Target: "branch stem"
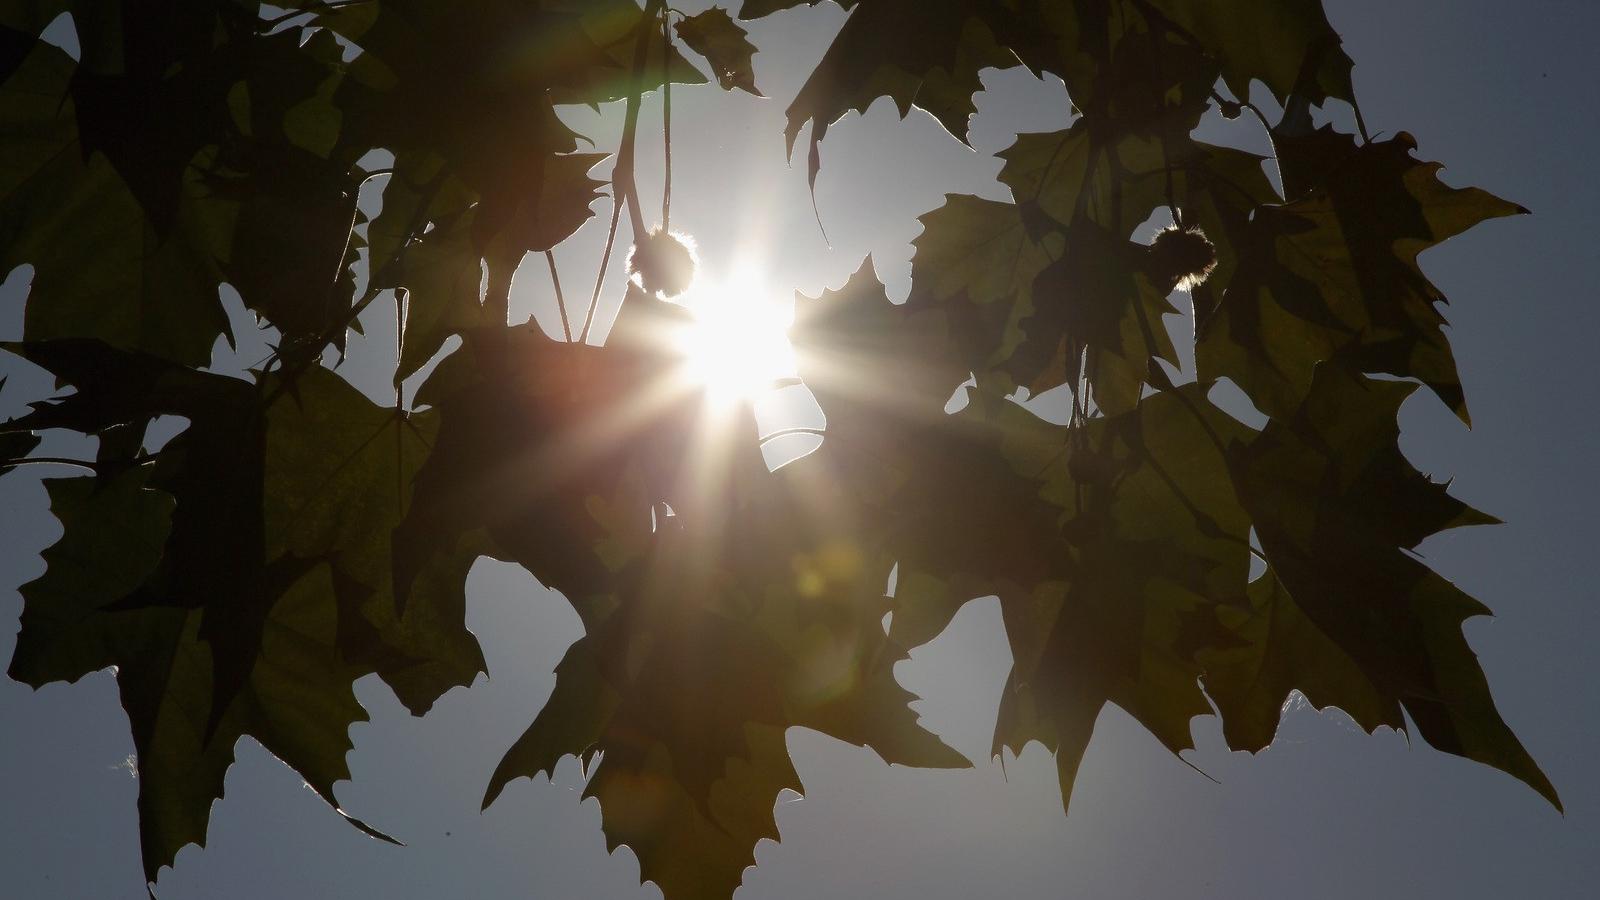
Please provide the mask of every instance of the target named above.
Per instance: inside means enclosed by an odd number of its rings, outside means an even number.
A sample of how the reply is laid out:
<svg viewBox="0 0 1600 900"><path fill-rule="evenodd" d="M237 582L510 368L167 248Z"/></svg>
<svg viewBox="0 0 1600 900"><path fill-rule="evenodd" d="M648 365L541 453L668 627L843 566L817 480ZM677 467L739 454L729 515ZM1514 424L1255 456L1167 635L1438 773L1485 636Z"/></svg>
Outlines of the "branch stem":
<svg viewBox="0 0 1600 900"><path fill-rule="evenodd" d="M612 177L613 212L600 267L578 342L587 341L596 311L614 246L617 228L623 206L628 208L635 246L643 237L646 231L638 202L634 170L636 134L650 39L653 33L653 23L660 19L665 0L648 0L639 23L633 63L633 79L625 111L624 124Z"/></svg>

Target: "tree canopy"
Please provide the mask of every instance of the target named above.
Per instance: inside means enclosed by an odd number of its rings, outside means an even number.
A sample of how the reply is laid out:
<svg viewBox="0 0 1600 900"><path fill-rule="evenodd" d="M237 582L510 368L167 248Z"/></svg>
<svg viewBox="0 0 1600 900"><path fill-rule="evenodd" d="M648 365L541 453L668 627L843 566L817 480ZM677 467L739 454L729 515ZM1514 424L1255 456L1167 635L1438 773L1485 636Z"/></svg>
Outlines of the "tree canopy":
<svg viewBox="0 0 1600 900"><path fill-rule="evenodd" d="M605 346L592 346L580 295L561 339L508 317L512 279L557 272L552 252L601 209L610 217L607 257L647 234L633 170L641 95L699 83L760 94L745 22L816 0L753 0L688 16L657 0L330 0L324 2L0 0L0 270L32 267L22 338L4 347L71 387L0 427L0 475L27 463L71 462L86 473L45 482L63 534L30 584L9 676L34 687L113 667L138 754L140 834L147 882L205 831L239 738L255 738L362 831L389 838L337 806L352 723L365 719L352 682L375 673L416 716L486 668L464 618L466 573L480 556L516 562L572 603L586 632L559 663L555 693L487 779L485 807L513 780L579 757L611 847L626 844L669 900L730 896L774 822L777 793L803 789L784 742L789 727L806 726L908 766L961 767L969 762L919 726L892 666L941 632L969 599L998 596L1013 659L994 732L995 753L1038 741L1055 754L1064 805L1102 707L1117 704L1175 753L1191 748L1190 720L1217 713L1230 748L1267 747L1290 692L1510 773L1559 806L1556 791L1499 715L1461 623L1487 609L1424 565L1413 551L1430 534L1491 521L1414 467L1399 449L1398 409L1419 386L1470 422L1439 305L1418 254L1482 221L1524 210L1485 191L1446 185L1409 135L1368 136L1351 86L1351 63L1317 0L838 0L850 16L787 108L786 142L815 184L831 124L888 96L903 116L920 108L964 141L984 69L1018 67L1064 81L1075 117L1063 131L1021 135L1001 154L1010 203L954 194L921 219L907 300L892 303L868 261L839 289L795 300L793 374L827 415L819 449L769 471L748 404L711 424L668 336L692 315L633 278ZM348 333L376 301L401 320L392 405L375 402L338 375ZM242 377L212 370L212 347L234 337L218 291L226 285L274 336L273 355ZM624 103L626 127L614 154L584 151L558 107ZM1258 119L1272 157L1196 139L1202 118ZM69 461L28 455L56 428L98 439L95 457ZM1192 302L1192 378L1165 323L1175 300ZM1049 422L1015 400L1056 389L1071 396L1067 422ZM1263 414L1257 428L1219 406L1213 388L1227 380ZM65 13L77 37L76 55L39 36ZM383 177L381 211L369 220L356 205L362 185ZM163 416L184 422L163 444L149 430ZM1350 133L1323 123L1335 107L1352 110ZM1140 227L1162 215L1173 224L1145 243Z"/></svg>

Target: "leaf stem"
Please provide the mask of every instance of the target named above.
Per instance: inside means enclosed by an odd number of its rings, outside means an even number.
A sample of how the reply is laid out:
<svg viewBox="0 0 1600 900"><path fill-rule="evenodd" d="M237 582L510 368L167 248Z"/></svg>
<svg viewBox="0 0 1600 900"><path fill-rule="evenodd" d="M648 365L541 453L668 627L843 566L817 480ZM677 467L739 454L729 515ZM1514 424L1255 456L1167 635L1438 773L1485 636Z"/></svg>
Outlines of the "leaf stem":
<svg viewBox="0 0 1600 900"><path fill-rule="evenodd" d="M400 368L403 363L404 345L409 293L406 288L398 288L393 291L395 310L396 342L396 368L394 380L395 400L395 408L399 410L403 409L403 380L400 376Z"/></svg>
<svg viewBox="0 0 1600 900"><path fill-rule="evenodd" d="M570 344L573 339L564 298L554 257L553 250L546 250L545 254L552 282L561 322L564 340Z"/></svg>
<svg viewBox="0 0 1600 900"><path fill-rule="evenodd" d="M664 180L663 184L661 230L665 231L669 230L672 178L671 129L671 82L670 61L673 48L667 15L664 11L661 17L661 27L663 39L663 55L662 66L663 84L662 88L663 96Z"/></svg>
<svg viewBox="0 0 1600 900"><path fill-rule="evenodd" d="M635 245L645 235L645 229L638 203L634 172L635 144L644 77L653 22L660 16L665 0L648 0L639 23L633 63L633 84L627 99L623 129L612 177L613 212L600 267L579 338L580 343L587 342L603 287L623 206L628 207Z"/></svg>
<svg viewBox="0 0 1600 900"><path fill-rule="evenodd" d="M27 457L15 459L0 460L0 472L18 466L36 464L66 466L82 468L94 472L98 472L100 468L99 464L91 461L57 457Z"/></svg>
<svg viewBox="0 0 1600 900"><path fill-rule="evenodd" d="M375 286L379 276L396 263L407 245L403 240L392 251L381 267L373 268L370 259L368 266L368 286L363 295L340 321L319 336L320 340L318 355L309 359L314 360L320 358L321 349L338 339L374 300L382 293L383 289ZM404 234L408 237L425 224L434 199L444 182L444 170L430 181ZM278 386L262 403L263 409L272 405L304 370L310 361L301 361L290 371L286 371ZM276 351L268 362L268 367L278 356Z"/></svg>
<svg viewBox="0 0 1600 900"><path fill-rule="evenodd" d="M759 436L758 443L763 444L777 438L793 435L808 435L825 436L825 429L800 426L795 426L776 430Z"/></svg>

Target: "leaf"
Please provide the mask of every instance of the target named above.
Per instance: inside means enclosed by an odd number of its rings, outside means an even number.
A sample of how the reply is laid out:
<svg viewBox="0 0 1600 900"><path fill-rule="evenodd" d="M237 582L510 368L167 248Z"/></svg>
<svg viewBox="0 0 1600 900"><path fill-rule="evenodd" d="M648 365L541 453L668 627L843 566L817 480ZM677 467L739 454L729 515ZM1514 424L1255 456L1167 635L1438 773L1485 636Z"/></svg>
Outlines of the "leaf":
<svg viewBox="0 0 1600 900"><path fill-rule="evenodd" d="M512 276L526 252L548 250L577 230L590 216L600 182L588 177L588 170L605 158L600 154L569 153L540 158L522 177L524 194L514 194L511 199L482 200L446 167L444 159L427 152L401 155L384 193L383 209L373 222L374 288L407 288L406 328L394 381L401 382L430 361L450 335L494 325L496 315L504 319Z"/></svg>
<svg viewBox="0 0 1600 900"><path fill-rule="evenodd" d="M181 168L173 172L158 214L152 214L105 154L92 154L78 123L83 115L72 92L74 63L59 49L35 40L20 66L0 88L0 131L27 139L6 141L0 163L0 269L31 263L35 271L23 325L29 340L87 336L194 365L207 364L215 338L227 333L227 321L215 294L222 277L215 260L225 255L225 236L232 231L227 211L206 200L197 171Z"/></svg>
<svg viewBox="0 0 1600 900"><path fill-rule="evenodd" d="M1249 585L1250 608L1218 607L1220 624L1238 637L1239 645L1209 649L1199 657L1204 669L1204 688L1218 708L1229 747L1257 752L1270 745L1291 692L1299 691L1316 708L1338 707L1369 732L1385 725L1398 730L1406 726L1399 705L1376 688L1357 662L1301 611L1274 573L1269 571Z"/></svg>
<svg viewBox="0 0 1600 900"><path fill-rule="evenodd" d="M131 468L113 477L120 493L96 487L83 504L107 492L107 510L76 514L76 494L62 501L67 538L37 591L27 593L26 625L12 673L36 685L116 665L143 767L164 767L141 782L149 792L140 812L148 879L185 843L202 841L211 800L219 795L237 736L251 734L300 773L333 805L332 784L344 776L345 728L364 717L350 691L351 681L375 670L418 715L449 687L469 683L483 667L481 652L463 624L465 571L482 547L470 542L418 574L410 616L397 616L391 594L389 533L405 512L411 479L425 455L432 422L412 422L376 407L332 373L315 369L264 409L257 388L243 381L188 370L153 357L123 353L89 341L26 343L15 349L73 383L79 391L10 425L68 426L92 433L144 422L154 415L183 415L191 425L164 448L155 466ZM93 546L131 559L122 567L106 562L106 581L75 583L73 560ZM100 485L94 478L62 483ZM296 712L316 697L312 712Z"/></svg>
<svg viewBox="0 0 1600 900"><path fill-rule="evenodd" d="M404 616L397 614L393 591L391 534L411 509L413 483L437 438L439 416L436 412L408 413L377 406L332 372L314 368L297 382L293 395L276 402L267 412L263 471L265 558L328 561L339 614L339 651L344 657L377 673L414 715L421 715L449 688L468 685L487 667L475 637L465 628L465 580L471 564L489 548L485 541L471 537L421 570L412 585Z"/></svg>
<svg viewBox="0 0 1600 900"><path fill-rule="evenodd" d="M1469 420L1454 361L1436 305L1445 299L1418 268L1417 254L1483 221L1524 211L1481 190L1449 188L1437 178L1438 164L1418 162L1412 154L1416 144L1404 133L1391 140L1352 148L1310 193L1283 206L1262 208L1252 220L1229 231L1239 254L1238 269L1213 319L1197 339L1197 357L1202 378L1229 377L1266 413L1289 415L1309 391L1314 365L1335 356L1362 370L1421 379L1464 421Z"/></svg>
<svg viewBox="0 0 1600 900"><path fill-rule="evenodd" d="M139 433L155 415L180 415L192 421L189 429L171 442L171 463L153 475L152 485L172 494L178 503L160 570L118 602L129 607L159 606L203 611L200 634L218 652L217 685L209 727L215 727L233 697L247 679L260 639L262 624L273 598L286 584L268 575L261 552L260 477L262 425L253 386L237 379L193 371L155 356L125 352L92 340L26 342L7 347L76 386L78 392L51 404L37 404L32 413L11 425L16 428L67 427L94 435L119 426L135 426Z"/></svg>
<svg viewBox="0 0 1600 900"><path fill-rule="evenodd" d="M977 73L984 67L1007 67L1017 64L997 43L988 25L960 0L863 0L855 9L788 108L785 135L790 154L801 129L811 122L808 175L813 185L820 165L817 147L831 124L852 109L863 113L878 96L891 96L903 119L913 104L933 115L948 132L965 142L968 118L976 111L970 97L982 87Z"/></svg>
<svg viewBox="0 0 1600 900"><path fill-rule="evenodd" d="M465 578L480 555L515 561L570 600L586 631L558 667L556 692L490 777L486 800L571 753L584 764L609 847L627 844L670 900L731 895L760 840L777 838L775 798L802 787L784 744L789 728L811 728L908 766L967 764L920 725L892 670L976 596L997 596L1013 661L996 716L995 753L1041 741L1055 756L1065 804L1101 710L1116 703L1176 754L1191 746L1191 718L1215 710L1230 747L1266 747L1290 693L1347 710L1363 728L1414 726L1435 747L1507 770L1558 804L1554 789L1500 717L1460 625L1484 609L1415 558L1420 541L1448 527L1491 522L1416 469L1398 449L1397 410L1420 380L1465 419L1467 408L1419 252L1515 205L1443 183L1406 134L1378 143L1313 126L1312 105L1353 100L1348 59L1317 2L839 0L848 17L786 111L789 150L810 123L809 180L830 124L889 96L903 118L917 105L964 141L984 69L1020 65L1066 84L1068 127L1018 137L998 163L1011 203L954 195L922 218L907 301L893 304L867 261L842 287L796 301L795 362L828 421L816 450L769 472L750 408L711 417L678 347L691 312L629 288L604 348L550 340L536 324L507 327L513 280L525 256L570 241L605 188L557 106L608 103L703 77L660 31L670 16L724 87L756 92L749 34L720 7L692 16L634 0L312 2L143 10L68 0L0 2L0 268L33 267L22 340L6 345L67 387L0 427L0 474L58 428L96 439L89 477L45 482L63 532L26 599L11 675L36 686L113 666L139 754L142 853L148 879L204 833L239 738L252 735L332 804L360 709L352 681L376 673L416 715L486 668L465 620ZM400 322L394 386L433 365L410 410L377 405L338 376L327 353L390 290ZM1269 130L1280 193L1257 155L1194 139L1210 109L1231 117L1258 80L1284 110ZM232 337L217 294L228 283L277 342L271 357L237 379L205 371L218 337ZM1181 274L1139 229L1164 215L1212 244ZM1198 381L1180 384L1170 298L1180 283L1192 294ZM1209 401L1220 377L1233 379L1268 419L1258 432ZM1044 421L1021 396L1067 386L1066 424ZM68 12L79 61L38 39ZM741 18L812 5L815 0L744 0ZM382 208L369 223L357 195L382 175ZM157 450L145 434L160 417L186 420Z"/></svg>
<svg viewBox="0 0 1600 900"><path fill-rule="evenodd" d="M1028 602L1042 583L1060 579L1070 564L1071 547L1061 523L1061 509L1045 498L1046 485L1036 475L1042 463L1063 460L1063 434L1015 406L979 391L965 412L950 418L942 413L944 391L961 375L953 367L928 391L918 390L918 367L953 357L950 336L933 325L944 319L938 310L891 306L866 267L842 290L801 305L793 333L803 374L829 418L829 429L822 448L802 462L825 468L825 479L841 484L848 499L839 505L864 522L900 566L890 635L911 645L933 638L969 598L997 592L1005 605ZM1031 462L1013 467L1005 454L1018 451L1018 440L1049 445ZM911 396L897 398L887 385L913 387ZM833 379L857 385L856 391L829 389ZM923 324L913 330L896 321ZM863 373L884 372L876 379Z"/></svg>
<svg viewBox="0 0 1600 900"><path fill-rule="evenodd" d="M1002 369L1024 339L1019 322L1033 311L1032 292L1035 278L1058 257L1063 241L1057 236L1032 236L1019 206L963 195L947 195L945 205L921 217L923 232L911 243L915 249L912 264L912 287L907 306L940 308L962 325L953 330L969 370L981 374Z"/></svg>
<svg viewBox="0 0 1600 900"><path fill-rule="evenodd" d="M873 749L889 761L920 765L965 766L965 760L916 726L907 694L893 679L892 666L905 655L883 633L884 587L892 561L875 551L856 516L811 517L811 503L840 493L807 477L806 461L769 474L756 451L752 421L746 438L698 467L701 477L685 480L695 410L660 396L650 415L635 414L620 432L610 391L661 381L673 360L660 349L675 308L633 293L604 350L551 342L536 331L478 335L434 374L444 423L433 460L418 485L418 510L397 537L486 524L512 556L574 603L588 631L559 667L556 692L525 735L510 749L489 784L487 804L514 778L550 770L563 754L596 759L585 796L599 797L609 847L627 843L640 858L641 874L673 898L731 892L760 838L777 838L772 809L779 789L801 789L783 746L784 729L800 724ZM482 418L512 455L457 456L478 417L467 404L488 399ZM507 422L526 422L527 436L505 442ZM663 500L675 514L651 527L652 513ZM471 364L482 371L483 383L462 371Z"/></svg>
<svg viewBox="0 0 1600 900"><path fill-rule="evenodd" d="M300 576L280 568L273 576L287 579L283 596L263 623L260 652L245 684L231 697L219 722L210 727L216 678L212 644L201 637L203 613L174 606L129 607L121 600L156 569L173 507L171 496L146 488L147 471L132 470L105 484L91 478L47 480L53 508L66 530L62 540L46 552L48 572L24 588L24 624L8 674L35 687L54 680L74 680L94 670L115 665L124 708L128 711L138 760L140 829L147 882L188 843L203 843L211 804L220 796L238 737L249 734L293 768L337 810L332 785L347 776L348 725L367 718L351 692L350 682L359 674L341 663L333 647L336 626L332 607L319 600L327 592L327 571L307 569ZM369 834L384 836L357 820L350 821Z"/></svg>
<svg viewBox="0 0 1600 900"><path fill-rule="evenodd" d="M0 432L0 460L19 460L25 457L37 447L41 440L39 436L28 431ZM17 467L0 463L0 477L13 470Z"/></svg>
<svg viewBox="0 0 1600 900"><path fill-rule="evenodd" d="M1388 705L1384 724L1395 724L1394 702L1402 705L1424 738L1434 747L1506 770L1561 807L1556 791L1497 713L1483 675L1459 628L1463 620L1488 610L1404 552L1440 529L1493 521L1448 496L1445 489L1412 468L1398 449L1397 409L1416 385L1367 378L1332 364L1318 365L1307 399L1295 418L1270 422L1261 435L1233 452L1241 500L1250 511L1262 545L1281 583L1300 611L1359 665Z"/></svg>
<svg viewBox="0 0 1600 900"><path fill-rule="evenodd" d="M608 65L591 65L581 70L562 74L576 77L567 88L555 92L555 102L596 104L626 98L631 90L634 45L638 27L649 27L640 5L630 0L556 0L549 5L565 14L575 15L584 35L601 51ZM707 79L674 48L663 48L659 42L651 42L647 49L642 88L647 91L654 90L663 84L663 71L675 84L702 85Z"/></svg>
<svg viewBox="0 0 1600 900"><path fill-rule="evenodd" d="M1030 425L1028 439L1012 441L1013 460L1043 480L1043 493L1067 511L1060 527L1073 552L1056 564L1054 575L1025 594L1000 595L1015 662L996 727L995 753L1038 739L1055 752L1065 803L1101 707L1115 702L1146 726L1174 753L1192 747L1188 722L1210 710L1195 681L1201 672L1195 652L1225 639L1212 625L1216 611L1239 605L1248 564L1248 521L1230 487L1223 448L1243 434L1244 428L1208 404L1201 384L1160 391L1123 416L1088 421L1082 434L1056 426Z"/></svg>
<svg viewBox="0 0 1600 900"><path fill-rule="evenodd" d="M1023 385L1036 394L1071 381L1076 393L1081 370L1099 408L1113 415L1131 408L1148 376L1151 359L1177 360L1162 318L1173 311L1164 296L1173 289L1170 275L1152 273L1145 247L1123 239L1171 197L1191 212L1193 221L1222 232L1225 224L1245 222L1256 203L1275 196L1261 171L1258 156L1184 140L1165 142L1146 132L1109 133L1080 124L1058 133L1021 135L1005 153L1001 177L1019 201L1014 206L960 195L948 197L945 206L922 217L924 231L914 242L912 305L940 304L961 321L966 359L982 383L997 377L993 387L1002 394ZM1231 269L1224 269L1218 280L1231 278Z"/></svg>
<svg viewBox="0 0 1600 900"><path fill-rule="evenodd" d="M1221 64L1224 81L1237 99L1248 100L1250 81L1260 79L1282 104L1292 93L1318 104L1329 98L1354 102L1351 75L1352 62L1342 49L1338 34L1331 28L1319 0L1249 0L1240 4L1221 5L1203 0L1150 0L1150 6L1158 9ZM1271 40L1262 40L1263 32L1273 35Z"/></svg>
<svg viewBox="0 0 1600 900"><path fill-rule="evenodd" d="M585 795L599 798L609 848L626 842L640 859L641 874L673 898L727 894L737 886L758 839L778 837L772 809L780 789L801 790L783 743L785 729L799 724L873 749L890 762L929 766L966 766L966 760L916 726L909 693L895 683L891 668L905 656L881 630L888 562L866 558L867 548L839 533L838 523L817 520L815 529L789 527L812 499L760 465L753 443L735 454L723 478L705 489L718 514L701 505L645 538L646 552L619 571L618 596L562 661L553 699L498 767L484 801L492 802L512 778L546 772L566 753L594 760Z"/></svg>
<svg viewBox="0 0 1600 900"><path fill-rule="evenodd" d="M245 107L232 124L250 140L231 140L207 176L205 185L215 196L236 205L235 231L222 268L245 304L279 330L284 344L308 344L307 354L319 354L328 334L342 351L344 323L351 319L355 278L350 270L360 244L354 229L361 221L355 204L362 178L355 161L366 151L357 129L347 128L337 99L346 77L342 51L330 32L320 30L301 43L299 33L287 31L265 37L251 55L228 93Z"/></svg>
<svg viewBox="0 0 1600 900"><path fill-rule="evenodd" d="M446 553L465 535L485 528L503 557L516 560L549 587L562 591L587 620L589 598L607 595L616 565L596 544L601 540L636 542L649 533L653 504L664 500L677 509L685 504L667 493L694 423L692 397L659 380L666 368L642 355L630 361L624 352L553 341L531 325L512 329L491 329L469 335L463 349L445 359L419 391L418 400L439 410L440 428L429 458L416 477L414 503L393 534L396 596L403 605L415 575L435 554ZM596 513L593 498L610 499L623 490L629 513L619 521ZM613 329L613 344L622 344L633 308L668 306L638 294ZM613 409L637 409L634 415L618 416Z"/></svg>
<svg viewBox="0 0 1600 900"><path fill-rule="evenodd" d="M405 289L405 329L394 381L398 384L417 371L439 352L450 335L492 325L483 301L485 275L481 249L472 241L470 213L453 223L438 225L397 252L394 263L375 284Z"/></svg>
<svg viewBox="0 0 1600 900"><path fill-rule="evenodd" d="M676 34L689 48L707 59L720 86L725 90L740 89L759 97L764 95L755 86L752 58L757 49L748 40L747 31L734 22L727 12L719 7L714 6L702 12L679 20L675 27Z"/></svg>

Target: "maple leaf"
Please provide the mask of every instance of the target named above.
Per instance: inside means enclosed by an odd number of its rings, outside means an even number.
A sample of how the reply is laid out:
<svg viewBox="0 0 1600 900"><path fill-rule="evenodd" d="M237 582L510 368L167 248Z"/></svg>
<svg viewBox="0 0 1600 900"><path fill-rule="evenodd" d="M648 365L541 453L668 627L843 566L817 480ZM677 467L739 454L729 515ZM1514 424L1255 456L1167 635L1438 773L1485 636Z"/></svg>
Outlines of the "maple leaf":
<svg viewBox="0 0 1600 900"><path fill-rule="evenodd" d="M1191 746L1190 719L1215 709L1230 747L1266 747L1290 692L1348 711L1364 728L1413 726L1432 746L1509 771L1559 806L1554 788L1501 718L1460 625L1485 609L1414 558L1420 540L1447 528L1490 521L1413 467L1398 448L1398 406L1419 381L1468 418L1434 287L1418 269L1418 253L1486 219L1523 211L1482 191L1447 187L1406 134L1374 142L1313 125L1312 104L1354 102L1349 58L1313 0L1224 4L1202 0L841 0L849 17L786 111L788 150L810 124L809 180L830 124L887 96L903 117L917 105L963 141L985 69L1020 65L1066 83L1072 124L1051 134L1023 134L999 156L1010 203L953 195L922 218L907 301L893 304L867 261L841 288L796 301L797 370L828 419L816 452L768 472L748 407L714 429L671 336L691 315L630 285L604 348L549 340L535 324L507 327L512 280L525 256L571 240L605 187L557 107L627 100L629 119L610 190L641 231L632 146L642 92L705 80L676 45L704 55L720 85L756 93L748 33L719 7L694 16L627 0L289 2L274 10L205 1L128 15L80 0L0 4L0 265L34 267L21 341L6 346L73 388L0 425L0 475L14 469L55 429L96 438L89 476L45 483L64 533L28 586L11 676L35 686L114 666L140 759L140 834L147 879L204 833L239 737L253 736L335 806L357 705L352 681L376 673L416 715L485 669L464 617L466 573L480 555L512 560L567 597L586 629L558 667L556 691L490 778L486 803L513 779L579 756L610 847L627 844L670 899L730 895L760 840L777 837L773 800L801 786L784 744L787 728L810 727L904 765L957 767L966 761L919 727L892 669L975 597L998 596L1013 661L996 720L996 754L1039 740L1054 752L1065 803L1101 710L1116 703L1176 754ZM389 291L400 319L394 385L436 363L410 409L377 406L329 368L361 313ZM1281 194L1255 154L1194 140L1207 112L1236 113L1258 80L1284 110L1268 127ZM240 378L205 371L218 337L232 338L217 293L226 283L277 339L274 355ZM1180 278L1135 231L1163 211L1215 249L1207 280ZM1169 295L1182 282L1192 295L1198 381L1179 383ZM1226 376L1267 416L1263 428L1245 427L1209 400ZM1066 385L1073 397L1066 424L1046 421L1014 398ZM69 12L79 59L39 38ZM382 209L370 222L356 204L363 184L383 174ZM816 0L744 0L738 16L754 19ZM187 420L175 438L151 450L145 434L159 416Z"/></svg>
<svg viewBox="0 0 1600 900"><path fill-rule="evenodd" d="M71 90L76 65L62 50L34 40L0 88L0 131L28 138L6 142L0 189L0 265L9 270L24 263L34 265L34 277L25 314L24 331L29 339L95 337L121 347L144 350L197 366L208 362L215 338L227 332L227 321L214 291L223 278L216 261L225 254L226 218L204 197L197 172L179 169L160 222L148 212L134 190L104 153L91 153L81 129L78 101Z"/></svg>
<svg viewBox="0 0 1600 900"><path fill-rule="evenodd" d="M484 664L476 642L464 627L463 579L479 549L441 559L416 579L410 615L399 617L391 597L389 532L406 513L410 485L435 424L376 407L331 372L314 370L270 404L246 381L188 370L155 357L130 354L88 341L33 342L12 347L75 385L79 391L5 426L8 430L66 426L96 434L131 425L139 436L153 415L181 415L191 420L153 467L141 465L94 478L64 480L51 492L66 533L53 556L75 561L97 546L127 562L99 566L110 574L82 576L65 561L25 590L24 624L11 674L36 686L116 665L141 762L141 825L147 879L188 842L203 842L206 821L239 737L250 734L303 775L334 808L333 783L347 777L348 725L365 718L349 687L357 677L376 671L418 715L449 687L468 684ZM296 713L308 697L324 698L312 714Z"/></svg>
<svg viewBox="0 0 1600 900"><path fill-rule="evenodd" d="M73 681L90 672L113 666L133 733L139 776L139 817L145 876L148 882L188 843L204 844L211 803L220 796L237 740L247 733L292 767L337 810L333 784L347 777L348 726L367 717L354 699L351 683L362 672L344 663L335 649L337 622L333 607L322 599L332 591L326 567L279 566L264 574L282 593L261 622L254 661L242 684L237 685L219 717L215 716L217 645L202 636L204 612L169 605L130 606L124 601L157 568L174 506L170 495L147 487L148 472L135 468L113 479L77 478L46 481L53 509L66 533L45 555L51 566L43 577L23 587L25 612L9 676L36 687L57 680ZM352 824L377 837L387 837L341 811Z"/></svg>
<svg viewBox="0 0 1600 900"><path fill-rule="evenodd" d="M1352 65L1318 0L1247 0L1243 3L1221 4L1204 0L1149 0L1139 5L1165 17L1220 63L1225 82L1237 98L1248 99L1250 82L1259 78L1281 103L1293 94L1319 104L1329 98L1355 102L1350 78ZM1275 40L1261 41L1259 28L1269 21Z"/></svg>
<svg viewBox="0 0 1600 900"><path fill-rule="evenodd" d="M1264 551L1282 588L1306 617L1356 663L1383 699L1383 714L1358 720L1365 726L1398 725L1402 706L1426 741L1439 749L1490 764L1520 778L1560 808L1557 792L1495 710L1483 673L1460 631L1462 620L1488 611L1407 553L1427 536L1448 528L1495 521L1449 496L1445 488L1413 469L1398 448L1397 410L1417 385L1372 379L1330 362L1318 366L1305 401L1293 417L1270 421L1259 436L1232 451L1240 500L1250 512ZM1372 710L1371 695L1362 693L1356 711Z"/></svg>
<svg viewBox="0 0 1600 900"><path fill-rule="evenodd" d="M1347 151L1330 164L1314 188L1285 205L1263 207L1247 222L1236 219L1226 234L1237 250L1237 270L1217 309L1198 336L1195 350L1202 378L1229 377L1239 384L1263 412L1289 415L1307 394L1317 362L1336 357L1364 370L1421 379L1465 422L1469 419L1453 356L1442 328L1446 321L1436 307L1445 299L1417 267L1418 253L1487 219L1526 211L1480 190L1451 188L1438 179L1439 164L1417 161L1409 134L1385 141L1356 146L1344 140Z"/></svg>
<svg viewBox="0 0 1600 900"><path fill-rule="evenodd" d="M802 127L811 122L808 176L813 186L820 166L818 147L830 124L852 109L863 113L878 96L890 96L903 119L913 104L931 113L949 133L965 141L968 120L975 110L971 97L981 86L978 75L980 68L1015 66L1016 60L997 44L988 26L961 0L861 0L788 108L785 135L790 153Z"/></svg>
<svg viewBox="0 0 1600 900"><path fill-rule="evenodd" d="M755 86L752 58L757 48L749 42L746 31L731 19L725 10L714 6L701 13L681 19L675 26L675 33L687 46L707 59L720 86L727 90L740 89L756 96L764 96Z"/></svg>
<svg viewBox="0 0 1600 900"><path fill-rule="evenodd" d="M569 441L603 425L598 415L618 408L592 392L636 364L649 384L671 358L651 349L654 324L672 308L634 291L605 350L556 344L530 331L505 360L528 374L490 376L517 385L501 399L522 404L535 431L506 458L444 463L462 408L442 398L446 427L436 453L454 485L436 495L468 500L422 513L430 523L483 521L519 561L574 602L587 631L559 666L555 695L495 770L485 798L487 806L513 778L550 771L563 755L595 759L585 795L599 798L609 848L626 843L640 859L641 874L673 897L729 893L736 887L759 839L778 837L771 809L780 789L802 790L783 743L784 730L798 724L873 749L891 763L961 767L965 760L918 727L891 669L905 654L879 624L889 608L883 589L894 561L876 548L864 515L849 514L845 492L818 475L822 455L769 474L754 443L754 427L713 463L692 464L685 453L702 451L676 431L640 424L578 455ZM503 432L505 403L496 403L496 428ZM675 514L651 521L662 500ZM460 376L441 367L443 384ZM712 480L683 479L698 470Z"/></svg>
<svg viewBox="0 0 1600 900"><path fill-rule="evenodd" d="M1214 604L1241 601L1248 556L1248 521L1232 494L1218 434L1242 434L1244 428L1210 406L1195 386L1151 398L1135 412L1072 429L1053 425L980 388L960 414L945 416L942 402L961 377L959 342L939 305L891 304L866 264L843 289L800 304L793 333L802 371L830 420L823 448L812 455L849 492L861 518L900 564L890 636L914 645L936 636L970 597L999 595L1016 665L1001 706L995 750L1039 739L1057 754L1065 797L1099 711L1106 702L1119 702L1177 751L1188 747L1188 719L1210 710L1195 680L1201 671L1189 642Z"/></svg>

